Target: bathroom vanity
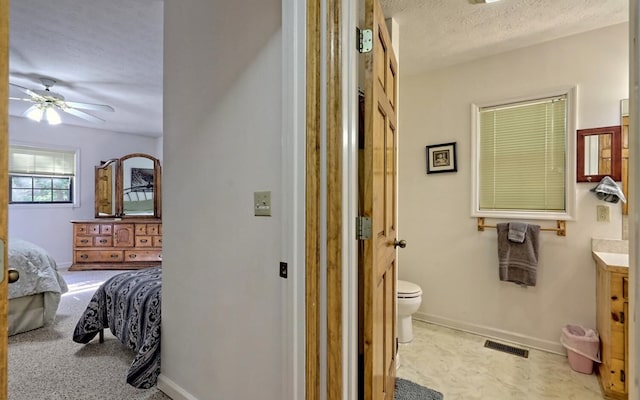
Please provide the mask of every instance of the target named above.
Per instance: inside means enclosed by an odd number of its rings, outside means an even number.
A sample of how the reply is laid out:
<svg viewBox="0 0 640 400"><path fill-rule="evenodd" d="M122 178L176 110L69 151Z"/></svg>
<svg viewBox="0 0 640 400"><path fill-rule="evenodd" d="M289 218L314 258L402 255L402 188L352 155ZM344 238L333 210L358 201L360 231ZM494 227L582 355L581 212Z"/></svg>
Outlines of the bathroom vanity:
<svg viewBox="0 0 640 400"><path fill-rule="evenodd" d="M628 396L628 336L629 298L628 271L629 259L628 254L599 251L593 251L592 254L596 264L596 302L597 306L596 321L601 343L601 362L598 367L598 377L602 391L606 399L626 400Z"/></svg>

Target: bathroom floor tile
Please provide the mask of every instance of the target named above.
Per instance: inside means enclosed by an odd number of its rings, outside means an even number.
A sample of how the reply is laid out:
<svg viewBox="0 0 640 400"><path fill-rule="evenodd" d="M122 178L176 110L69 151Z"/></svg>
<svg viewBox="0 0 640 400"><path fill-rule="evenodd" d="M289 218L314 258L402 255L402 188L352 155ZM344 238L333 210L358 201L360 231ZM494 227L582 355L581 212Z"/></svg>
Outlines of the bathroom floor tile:
<svg viewBox="0 0 640 400"><path fill-rule="evenodd" d="M408 379L443 393L445 400L512 400L602 400L602 394L595 374L589 375L579 373L571 370L566 357L537 350L530 348L528 359L484 347L485 337L414 320L413 325L414 340L410 343L400 344L398 377Z"/></svg>

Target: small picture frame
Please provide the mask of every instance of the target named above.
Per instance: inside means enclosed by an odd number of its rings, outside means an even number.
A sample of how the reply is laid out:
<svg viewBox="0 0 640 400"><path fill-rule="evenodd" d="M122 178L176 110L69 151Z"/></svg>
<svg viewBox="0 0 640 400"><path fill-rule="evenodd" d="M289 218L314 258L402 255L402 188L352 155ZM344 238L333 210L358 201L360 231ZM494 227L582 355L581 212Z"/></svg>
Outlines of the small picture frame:
<svg viewBox="0 0 640 400"><path fill-rule="evenodd" d="M432 145L426 145L427 170L427 174L446 172L457 172L456 142L442 144Z"/></svg>

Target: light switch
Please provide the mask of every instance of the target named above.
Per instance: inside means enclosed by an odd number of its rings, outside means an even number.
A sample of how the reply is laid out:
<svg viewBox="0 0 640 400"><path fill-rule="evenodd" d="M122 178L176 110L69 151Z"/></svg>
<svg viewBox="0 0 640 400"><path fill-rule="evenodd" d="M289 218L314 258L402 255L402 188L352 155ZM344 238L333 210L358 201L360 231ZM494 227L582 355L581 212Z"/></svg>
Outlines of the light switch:
<svg viewBox="0 0 640 400"><path fill-rule="evenodd" d="M610 207L605 205L597 205L597 221L600 222L610 222Z"/></svg>
<svg viewBox="0 0 640 400"><path fill-rule="evenodd" d="M254 216L271 216L271 191L261 191L259 192L254 192Z"/></svg>

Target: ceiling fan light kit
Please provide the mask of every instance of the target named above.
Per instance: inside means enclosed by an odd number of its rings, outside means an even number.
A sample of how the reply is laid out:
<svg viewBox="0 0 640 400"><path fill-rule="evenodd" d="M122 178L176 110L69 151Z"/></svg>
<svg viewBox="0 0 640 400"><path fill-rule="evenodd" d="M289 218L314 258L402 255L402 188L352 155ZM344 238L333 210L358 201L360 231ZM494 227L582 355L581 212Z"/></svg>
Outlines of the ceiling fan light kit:
<svg viewBox="0 0 640 400"><path fill-rule="evenodd" d="M113 108L107 105L65 101L65 97L49 90L57 82L49 78L41 78L40 80L45 88L44 90L30 89L11 83L9 84L16 88L29 96L28 98L18 98L10 97L11 100L17 100L35 103L22 114L32 120L40 123L43 119L51 125L56 125L62 122L58 109L59 110L90 122L105 122L100 118L81 110L87 109L90 110L114 112Z"/></svg>

